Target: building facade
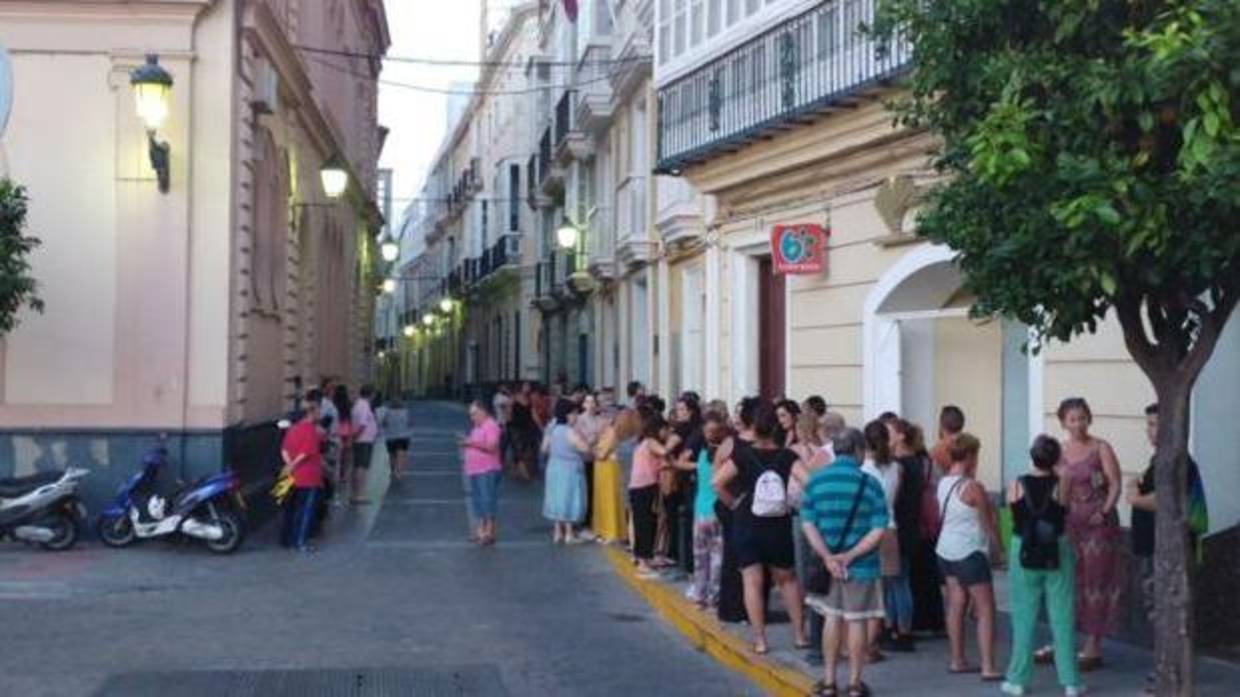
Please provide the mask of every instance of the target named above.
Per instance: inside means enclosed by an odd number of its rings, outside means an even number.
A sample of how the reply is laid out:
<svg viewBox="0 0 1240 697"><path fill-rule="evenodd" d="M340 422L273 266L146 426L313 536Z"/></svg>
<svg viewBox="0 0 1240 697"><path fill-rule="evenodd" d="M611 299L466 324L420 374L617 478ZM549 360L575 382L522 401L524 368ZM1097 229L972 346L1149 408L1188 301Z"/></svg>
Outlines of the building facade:
<svg viewBox="0 0 1240 697"><path fill-rule="evenodd" d="M993 489L1026 469L1028 444L1037 433L1061 433L1054 413L1061 398L1083 395L1094 406L1094 433L1113 443L1127 477L1141 472L1149 459L1142 409L1154 398L1149 384L1126 353L1117 322L1104 322L1095 334L1047 346L1035 356L1022 351L1029 329L997 318L978 322L967 317L971 303L950 251L915 236L916 207L935 175L930 166L936 144L928 134L895 128L883 102L894 97L911 48L897 44L884 53L856 29L873 17L875 0L779 0L764 2L675 1L658 4L658 171L683 177L706 197L698 208L706 225L700 277L705 298L705 392L732 401L748 393L797 398L820 393L854 425L891 409L934 430L939 407L950 402L965 409L968 429L983 440L981 478ZM1240 322L1233 321L1197 387L1193 450L1206 478L1212 525L1217 530L1240 523L1240 500L1232 493L1240 487L1240 443L1232 430L1205 427L1211 420L1240 408ZM829 229L825 272L801 275L775 273L772 264L772 228L808 224ZM690 282L682 286L682 332L689 335L698 293Z"/></svg>
<svg viewBox="0 0 1240 697"><path fill-rule="evenodd" d="M17 87L12 120L3 138L9 176L30 189L30 231L44 240L33 261L47 312L23 317L21 326L3 340L0 397L0 461L16 475L72 464L96 470L87 482L92 503L107 495L137 464L139 454L165 433L180 476L234 466L258 487L278 463L275 419L288 410L297 391L330 375L356 386L371 377L379 211L374 202L382 132L376 122L377 76L389 36L380 0L234 0L13 2L0 0L0 40L10 48ZM167 191L160 191L129 81L149 53L172 78L166 121L157 134L171 153ZM325 198L319 170L332 159L349 175L346 191L335 201Z"/></svg>
<svg viewBox="0 0 1240 697"><path fill-rule="evenodd" d="M530 323L535 263L534 212L529 208L527 163L533 147L529 134L530 113L524 65L535 52L537 37L537 4L516 2L497 16L483 13L480 51L483 67L478 82L458 88L463 96L449 101L449 132L435 159L420 196L421 208L408 218L408 234L419 241L411 256L402 256L398 278L403 295L401 360L406 390L418 394L458 396L501 381L535 378L538 373Z"/></svg>

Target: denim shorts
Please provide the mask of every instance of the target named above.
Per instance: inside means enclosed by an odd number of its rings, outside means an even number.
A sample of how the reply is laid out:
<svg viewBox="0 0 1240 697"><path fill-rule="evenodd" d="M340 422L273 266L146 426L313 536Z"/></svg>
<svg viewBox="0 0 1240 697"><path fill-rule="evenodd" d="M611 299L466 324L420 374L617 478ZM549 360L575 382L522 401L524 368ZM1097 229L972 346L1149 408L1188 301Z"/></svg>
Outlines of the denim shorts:
<svg viewBox="0 0 1240 697"><path fill-rule="evenodd" d="M983 552L974 552L963 559L955 561L950 561L938 556L938 565L943 578L954 577L961 586L967 587L992 583L992 577L989 558Z"/></svg>
<svg viewBox="0 0 1240 697"><path fill-rule="evenodd" d="M477 518L487 518L492 519L496 517L499 488L502 474L498 471L469 475L470 495L470 503L472 514Z"/></svg>

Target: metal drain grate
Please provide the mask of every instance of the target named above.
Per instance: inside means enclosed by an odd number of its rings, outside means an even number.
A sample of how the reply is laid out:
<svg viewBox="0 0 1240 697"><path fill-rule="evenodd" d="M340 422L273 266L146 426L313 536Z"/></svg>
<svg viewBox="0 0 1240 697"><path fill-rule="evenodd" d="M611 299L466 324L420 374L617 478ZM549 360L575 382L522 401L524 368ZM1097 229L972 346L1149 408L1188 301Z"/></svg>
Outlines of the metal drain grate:
<svg viewBox="0 0 1240 697"><path fill-rule="evenodd" d="M111 677L95 697L151 697L173 695L180 697L340 697L506 697L508 693L494 665L465 665L419 669L300 670L240 671L161 671L124 673Z"/></svg>

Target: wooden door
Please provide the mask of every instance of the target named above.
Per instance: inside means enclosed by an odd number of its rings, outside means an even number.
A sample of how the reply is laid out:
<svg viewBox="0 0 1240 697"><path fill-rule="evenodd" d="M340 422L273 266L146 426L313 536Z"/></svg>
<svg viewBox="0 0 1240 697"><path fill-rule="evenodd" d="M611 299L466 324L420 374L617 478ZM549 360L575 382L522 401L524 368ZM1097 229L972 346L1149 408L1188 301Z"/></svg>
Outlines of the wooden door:
<svg viewBox="0 0 1240 697"><path fill-rule="evenodd" d="M760 396L770 399L785 396L786 330L785 275L774 273L771 259L767 257L759 261L759 296L758 301L759 345L758 350Z"/></svg>

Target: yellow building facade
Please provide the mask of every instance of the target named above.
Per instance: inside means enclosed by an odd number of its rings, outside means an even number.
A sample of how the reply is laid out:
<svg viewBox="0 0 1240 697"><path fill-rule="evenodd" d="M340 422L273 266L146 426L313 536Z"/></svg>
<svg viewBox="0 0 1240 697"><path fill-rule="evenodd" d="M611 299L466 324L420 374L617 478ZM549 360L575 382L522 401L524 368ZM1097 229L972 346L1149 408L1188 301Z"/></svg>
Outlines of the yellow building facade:
<svg viewBox="0 0 1240 697"><path fill-rule="evenodd" d="M718 42L659 63L655 78L660 102L659 170L685 179L698 193L705 229L703 247L672 280L670 311L684 335L695 332L694 318L700 311L704 341L700 369L681 372L702 377L701 392L733 402L752 393L801 399L818 393L855 426L890 410L923 425L933 440L940 407L958 404L966 414L967 428L983 441L981 477L992 490L1027 468L1027 446L1038 432L1062 435L1055 413L1062 398L1086 397L1095 412L1094 434L1112 442L1126 475L1137 475L1149 461L1142 411L1154 398L1151 387L1126 352L1118 325L1113 319L1067 344L1051 344L1035 355L1025 351L1029 328L1000 318L972 319L967 314L972 304L950 250L919 239L915 233L917 207L936 178L931 161L937 144L928 134L896 128L885 104L897 97L906 46L880 57L856 31L873 3L847 1L798 3L790 0L721 30ZM1215 486L1240 487L1240 444L1234 434L1207 425L1240 407L1240 328L1233 322L1198 387L1193 448L1206 479L1213 529L1240 522L1240 503ZM773 226L816 223L830 230L824 273L778 276L771 271ZM704 304L693 300L699 268Z"/></svg>

